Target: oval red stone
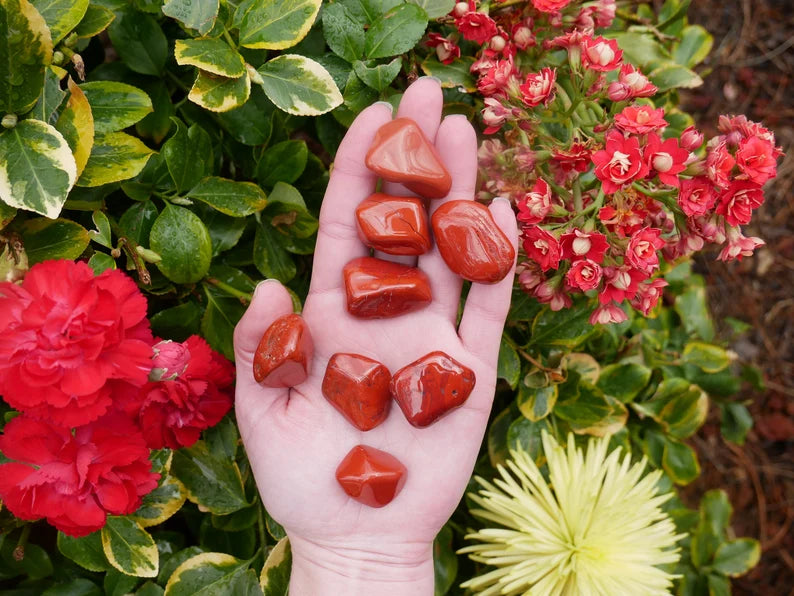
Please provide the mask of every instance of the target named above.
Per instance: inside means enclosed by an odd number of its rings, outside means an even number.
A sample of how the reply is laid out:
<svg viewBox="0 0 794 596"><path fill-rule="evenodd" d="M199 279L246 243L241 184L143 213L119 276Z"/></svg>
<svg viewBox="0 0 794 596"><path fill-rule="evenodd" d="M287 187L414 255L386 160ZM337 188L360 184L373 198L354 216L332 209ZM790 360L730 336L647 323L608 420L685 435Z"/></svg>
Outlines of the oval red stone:
<svg viewBox="0 0 794 596"><path fill-rule="evenodd" d="M428 278L420 269L372 257L360 257L349 262L343 269L347 299L347 309L352 315L363 318L382 318L391 317L419 309L430 303L432 296Z"/></svg>
<svg viewBox="0 0 794 596"><path fill-rule="evenodd" d="M502 280L511 271L515 258L515 250L511 242L498 226L487 207L474 201L464 200L456 200L443 203L432 215L432 226L437 246L442 257L451 270L467 280L482 283L495 283Z"/></svg>
<svg viewBox="0 0 794 596"><path fill-rule="evenodd" d="M313 342L308 326L299 314L288 314L277 319L268 327L259 343L254 356L253 369L255 380L269 387L292 387L305 381L308 375L313 353Z"/></svg>
<svg viewBox="0 0 794 596"><path fill-rule="evenodd" d="M332 356L328 363L322 385L322 391L327 400L354 426L360 430L367 431L377 426L387 418L391 402L389 384L391 377L389 370L382 364L372 359L356 354L337 353Z"/></svg>
<svg viewBox="0 0 794 596"><path fill-rule="evenodd" d="M431 245L427 214L423 200L413 197L398 197L376 192L360 203L356 210L357 226L361 240L368 246L388 254L399 255L419 255L428 251Z"/></svg>
<svg viewBox="0 0 794 596"><path fill-rule="evenodd" d="M473 389L476 381L474 372L443 352L435 350L401 369L393 375L390 386L391 394L397 402L409 423L416 427L424 427L428 426L453 409L463 405Z"/></svg>
<svg viewBox="0 0 794 596"><path fill-rule="evenodd" d="M382 126L377 132L365 159L367 167L385 180L401 183L414 192L426 198L439 198L447 195L451 187L451 177L440 158L434 146L426 137L417 123L408 118L398 118Z"/></svg>
<svg viewBox="0 0 794 596"><path fill-rule="evenodd" d="M355 500L371 507L380 508L391 502L401 490L406 480L406 468L398 459L386 452L367 446L359 445L352 448L336 469L336 479L348 495Z"/></svg>

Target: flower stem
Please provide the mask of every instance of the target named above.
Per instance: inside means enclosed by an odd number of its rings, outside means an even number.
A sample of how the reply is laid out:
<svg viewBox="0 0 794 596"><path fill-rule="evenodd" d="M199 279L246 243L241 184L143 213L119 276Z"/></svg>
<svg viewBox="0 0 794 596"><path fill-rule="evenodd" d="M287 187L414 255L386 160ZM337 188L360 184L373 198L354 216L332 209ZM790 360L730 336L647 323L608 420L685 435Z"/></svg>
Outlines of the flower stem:
<svg viewBox="0 0 794 596"><path fill-rule="evenodd" d="M251 302L253 297L252 294L244 292L235 288L232 286L215 278L209 277L204 280L204 281L218 288L224 292L239 299L244 302L249 303Z"/></svg>

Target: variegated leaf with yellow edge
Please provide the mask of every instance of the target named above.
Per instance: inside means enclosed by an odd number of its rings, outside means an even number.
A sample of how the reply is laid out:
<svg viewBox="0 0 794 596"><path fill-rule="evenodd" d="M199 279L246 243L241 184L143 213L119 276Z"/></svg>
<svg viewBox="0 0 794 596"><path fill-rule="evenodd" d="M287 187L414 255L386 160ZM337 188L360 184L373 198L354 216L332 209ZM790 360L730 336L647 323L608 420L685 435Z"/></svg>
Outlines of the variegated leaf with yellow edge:
<svg viewBox="0 0 794 596"><path fill-rule="evenodd" d="M238 8L235 15L235 25L239 27L241 45L248 48L280 50L294 46L306 36L313 24L323 0L246 0Z"/></svg>
<svg viewBox="0 0 794 596"><path fill-rule="evenodd" d="M78 181L77 186L94 187L131 178L139 174L146 164L149 158L154 152L138 139L122 132L112 132L108 133L96 133L94 140L94 144L88 161Z"/></svg>
<svg viewBox="0 0 794 596"><path fill-rule="evenodd" d="M72 151L76 164L78 177L81 175L88 161L94 142L94 122L91 108L85 95L80 87L69 78L68 83L68 88L71 94L64 109L55 124L55 128L61 132Z"/></svg>
<svg viewBox="0 0 794 596"><path fill-rule="evenodd" d="M265 596L285 596L288 590L291 568L291 552L289 539L285 537L278 542L271 550L264 564L260 577L260 586Z"/></svg>
<svg viewBox="0 0 794 596"><path fill-rule="evenodd" d="M234 78L243 76L246 71L244 58L223 39L206 38L208 39L194 39L176 40L174 52L177 64L194 66L206 72L220 76Z"/></svg>
<svg viewBox="0 0 794 596"><path fill-rule="evenodd" d="M159 569L159 555L156 544L150 534L145 530L134 520L128 517L116 516L108 516L106 525L101 530L102 545L105 555L112 566L125 574L138 577L156 577Z"/></svg>
<svg viewBox="0 0 794 596"><path fill-rule="evenodd" d="M241 560L225 553L209 552L193 556L179 565L167 581L164 596L214 596L222 594L248 594L257 589L256 575L249 568L250 560Z"/></svg>
<svg viewBox="0 0 794 596"><path fill-rule="evenodd" d="M216 112L225 112L241 106L246 103L250 95L250 88L251 82L247 71L242 77L232 78L214 75L205 71L199 70L196 80L188 95L190 100L204 108Z"/></svg>
<svg viewBox="0 0 794 596"><path fill-rule="evenodd" d="M186 500L187 492L183 484L173 476L167 475L158 487L144 497L141 505L131 517L145 528L163 523L180 509Z"/></svg>

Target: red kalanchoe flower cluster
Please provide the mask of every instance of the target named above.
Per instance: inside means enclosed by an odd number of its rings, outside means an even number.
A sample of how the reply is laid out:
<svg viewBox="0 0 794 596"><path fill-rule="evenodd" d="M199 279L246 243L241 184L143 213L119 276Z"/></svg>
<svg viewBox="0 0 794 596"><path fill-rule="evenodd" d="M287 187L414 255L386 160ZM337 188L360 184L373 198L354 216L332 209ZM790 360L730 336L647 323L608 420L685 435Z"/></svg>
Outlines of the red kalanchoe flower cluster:
<svg viewBox="0 0 794 596"><path fill-rule="evenodd" d="M615 70L621 66L623 53L619 48L616 40L612 39L607 39L601 36L594 38L588 36L582 39L581 46L581 57L583 66L588 69L600 72L607 72Z"/></svg>
<svg viewBox="0 0 794 596"><path fill-rule="evenodd" d="M456 16L455 21L455 26L466 39L482 45L487 42L498 33L497 26L494 20L487 14L476 11L475 1L470 0L468 6L468 10L460 16ZM456 6L455 15L459 11Z"/></svg>
<svg viewBox="0 0 794 596"><path fill-rule="evenodd" d="M537 11L548 13L558 12L570 4L571 0L532 0L532 4Z"/></svg>
<svg viewBox="0 0 794 596"><path fill-rule="evenodd" d="M519 87L524 104L531 108L541 104L548 105L554 98L554 92L556 77L556 69L547 68L543 68L540 72L528 74L523 84Z"/></svg>
<svg viewBox="0 0 794 596"><path fill-rule="evenodd" d="M605 149L593 154L592 159L596 166L595 174L602 181L604 192L611 195L634 181L645 177L648 172L648 167L643 157L638 138L634 137L625 138L619 131L614 131L607 136Z"/></svg>

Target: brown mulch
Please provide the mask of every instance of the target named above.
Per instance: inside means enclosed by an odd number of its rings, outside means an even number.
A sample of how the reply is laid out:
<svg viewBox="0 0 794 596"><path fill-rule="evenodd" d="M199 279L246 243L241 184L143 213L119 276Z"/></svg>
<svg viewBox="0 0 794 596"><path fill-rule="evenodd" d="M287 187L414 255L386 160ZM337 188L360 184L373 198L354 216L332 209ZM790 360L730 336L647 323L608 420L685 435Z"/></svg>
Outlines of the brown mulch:
<svg viewBox="0 0 794 596"><path fill-rule="evenodd" d="M742 448L728 444L719 435L719 420L710 420L694 442L701 458L702 476L686 490L686 496L693 505L704 491L720 487L728 492L734 506L733 531L736 536L753 536L762 542L762 560L747 576L734 580L734 595L794 595L794 12L792 0L694 0L690 9L690 21L705 26L715 37L714 49L704 66L711 70L703 87L685 96L683 108L694 114L701 129L714 135L719 114L744 114L772 129L786 154L779 163L778 176L766 186L766 201L745 233L763 238L768 244L752 258L727 265L712 259L716 254L700 259L699 270L706 276L712 309L719 328L726 330L725 317L739 318L753 327L731 346L741 360L758 366L764 373L766 391L760 392L746 388L739 397L748 401L756 424Z"/></svg>

